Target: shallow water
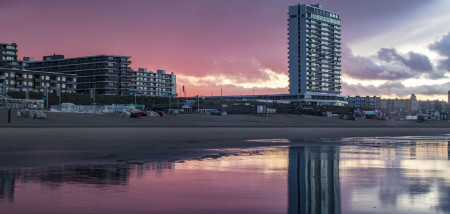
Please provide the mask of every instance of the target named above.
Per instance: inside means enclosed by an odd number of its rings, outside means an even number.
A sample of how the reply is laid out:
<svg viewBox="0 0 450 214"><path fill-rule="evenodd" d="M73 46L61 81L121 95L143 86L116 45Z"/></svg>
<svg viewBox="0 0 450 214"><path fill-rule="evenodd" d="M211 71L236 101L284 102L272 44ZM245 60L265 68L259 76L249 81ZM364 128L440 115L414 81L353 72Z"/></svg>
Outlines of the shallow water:
<svg viewBox="0 0 450 214"><path fill-rule="evenodd" d="M228 150L228 156L218 156L212 155L205 159L176 162L162 162L143 164L125 164L108 166L93 165L6 169L0 171L0 213L411 213L450 213L450 167L449 144L447 137L404 137L402 138L364 138L324 139L319 142L278 139L262 141L277 143L292 143L291 147L275 147L248 149Z"/></svg>

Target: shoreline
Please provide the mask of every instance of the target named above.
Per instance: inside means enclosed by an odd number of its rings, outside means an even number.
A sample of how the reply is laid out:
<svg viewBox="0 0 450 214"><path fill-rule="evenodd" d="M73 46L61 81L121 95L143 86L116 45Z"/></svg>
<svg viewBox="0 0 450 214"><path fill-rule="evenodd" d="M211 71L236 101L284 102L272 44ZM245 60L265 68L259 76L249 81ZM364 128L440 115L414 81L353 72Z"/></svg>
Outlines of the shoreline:
<svg viewBox="0 0 450 214"><path fill-rule="evenodd" d="M225 154L227 149L243 149L263 147L300 145L306 142L317 143L317 140L346 138L351 137L384 137L407 136L443 136L450 133L450 128L428 127L430 128L392 127L383 128L361 127L357 128L351 127L314 128L306 127L247 127L243 128L223 127L214 127L200 128L196 127L170 128L161 127L157 128L136 127L130 128L123 127L117 128L104 127L88 128L61 128L14 128L0 129L1 142L0 149L0 158L1 168L48 166L53 165L141 163L156 161L176 161L194 159L216 154L221 151ZM261 139L288 139L288 141L257 141Z"/></svg>
<svg viewBox="0 0 450 214"><path fill-rule="evenodd" d="M215 154L220 150L297 145L298 141L315 143L322 139L335 139L351 137L414 136L439 136L450 133L450 121L428 121L421 123L413 121L387 121L364 119L359 119L352 121L324 117L304 115L278 114L270 115L268 121L265 115L234 115L222 116L195 114L183 114L175 116L155 117L149 117L137 119L123 118L118 113L101 114L47 113L47 119L32 119L12 117L12 124L8 124L5 115L6 111L0 111L0 168L58 165L67 164L95 164L102 163L111 164L135 162L168 161L188 160ZM258 139L289 139L276 142L258 141Z"/></svg>

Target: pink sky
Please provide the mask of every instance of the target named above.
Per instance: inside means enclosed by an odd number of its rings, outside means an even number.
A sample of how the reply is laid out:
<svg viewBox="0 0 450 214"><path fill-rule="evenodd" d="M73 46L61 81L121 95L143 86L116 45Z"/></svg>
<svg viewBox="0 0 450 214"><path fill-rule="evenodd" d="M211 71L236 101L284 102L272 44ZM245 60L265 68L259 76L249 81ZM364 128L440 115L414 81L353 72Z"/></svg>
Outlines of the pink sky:
<svg viewBox="0 0 450 214"><path fill-rule="evenodd" d="M19 47L19 57L31 56L38 60L44 55L56 53L71 57L106 54L131 56L133 70L143 66L151 70L164 69L177 75L177 85L179 90L185 84L188 96L201 95L219 95L222 87L224 95L254 94L277 94L288 93L287 16L288 6L305 2L288 0L280 1L232 0L228 1L212 0L177 0L165 1L161 0L147 1L142 0L120 1L112 0L78 1L60 0L20 1L0 0L0 12L1 42L17 42ZM410 13L425 4L415 0L406 5L394 3L388 8L381 3L361 3L355 0L344 0L339 2L315 1L324 4L324 8L341 13L343 45L350 45L361 38L381 29L408 20ZM372 25L388 18L392 18L391 22L381 25ZM352 95L355 90L348 91L344 84L343 95ZM383 16L376 16L382 10ZM436 39L443 34L435 34Z"/></svg>

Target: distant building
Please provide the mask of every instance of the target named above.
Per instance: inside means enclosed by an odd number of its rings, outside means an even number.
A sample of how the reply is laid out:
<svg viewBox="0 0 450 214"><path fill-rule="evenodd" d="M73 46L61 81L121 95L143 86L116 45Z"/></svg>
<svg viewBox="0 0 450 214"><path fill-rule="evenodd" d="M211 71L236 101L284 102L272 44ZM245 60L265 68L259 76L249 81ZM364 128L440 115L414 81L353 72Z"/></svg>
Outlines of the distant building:
<svg viewBox="0 0 450 214"><path fill-rule="evenodd" d="M17 44L15 43L7 44L9 43L0 43L0 67L7 68L18 68L21 66L20 65L17 59Z"/></svg>
<svg viewBox="0 0 450 214"><path fill-rule="evenodd" d="M446 102L450 103L450 89L448 92L448 101Z"/></svg>
<svg viewBox="0 0 450 214"><path fill-rule="evenodd" d="M289 6L289 32L288 36L289 42L289 95L297 95L307 103L316 104L322 104L341 105L346 104L344 96L341 96L341 51L340 16L338 13L325 10L319 5L299 5Z"/></svg>
<svg viewBox="0 0 450 214"><path fill-rule="evenodd" d="M435 100L433 101L428 100L426 101L418 101L415 94L411 94L410 99L401 99L397 98L389 99L382 99L379 97L374 96L372 97L367 96L365 97L358 96L352 97L348 97L348 106L351 107L361 108L378 109L391 112L400 111L406 112L417 113L428 114L428 112L433 112L437 111L441 113L443 112L447 112L446 105L448 104L444 101Z"/></svg>
<svg viewBox="0 0 450 214"><path fill-rule="evenodd" d="M419 101L420 111L422 111L422 113L434 112L436 111L441 112L445 112L446 110L445 105L446 107L446 102L444 101L434 100L432 101L429 100L425 101Z"/></svg>
<svg viewBox="0 0 450 214"><path fill-rule="evenodd" d="M410 110L413 111L418 111L420 107L419 106L419 102L416 97L415 94L411 94L410 101Z"/></svg>
<svg viewBox="0 0 450 214"><path fill-rule="evenodd" d="M22 69L0 68L0 88L3 93L5 89L8 91L22 91L39 92L43 92L45 87L47 87L50 93L56 90L58 86L61 87L61 91L70 93L75 92L76 88L75 84L76 82L76 75L72 74L61 73L47 72L34 71Z"/></svg>
<svg viewBox="0 0 450 214"><path fill-rule="evenodd" d="M379 97L374 96L372 97L368 96L364 97L357 96L353 97L348 97L348 104L350 107L363 108L373 109L377 109L381 108L381 98Z"/></svg>
<svg viewBox="0 0 450 214"><path fill-rule="evenodd" d="M447 105L446 112L450 112L450 89L448 92L448 96Z"/></svg>
<svg viewBox="0 0 450 214"><path fill-rule="evenodd" d="M65 58L64 55L55 55L44 56L42 61L31 61L27 62L27 66L30 70L65 73L77 75L76 90L77 93L89 93L91 89L95 89L96 94L113 95L128 95L130 91L131 77L132 73L130 67L128 67L131 62L129 56L103 55L69 58Z"/></svg>
<svg viewBox="0 0 450 214"><path fill-rule="evenodd" d="M136 93L137 96L167 97L171 96L176 97L177 96L176 91L176 76L173 72L167 75L165 70L157 70L157 73L149 71L145 68L139 68L138 71L132 71L130 89L130 93Z"/></svg>

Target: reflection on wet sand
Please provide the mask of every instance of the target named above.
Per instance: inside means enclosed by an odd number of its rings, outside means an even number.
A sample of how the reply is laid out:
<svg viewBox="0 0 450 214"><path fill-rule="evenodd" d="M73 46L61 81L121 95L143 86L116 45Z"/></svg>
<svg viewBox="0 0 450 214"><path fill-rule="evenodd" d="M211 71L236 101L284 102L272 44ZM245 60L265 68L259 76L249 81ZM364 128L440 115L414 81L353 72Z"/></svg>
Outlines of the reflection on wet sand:
<svg viewBox="0 0 450 214"><path fill-rule="evenodd" d="M406 139L371 139L362 141L354 140L354 145L340 146L340 172L342 212L348 213L450 213L450 207L450 163L448 159L448 141L438 140L430 138Z"/></svg>
<svg viewBox="0 0 450 214"><path fill-rule="evenodd" d="M289 187L288 191L289 197L289 213L296 214L329 213L331 214L340 213L340 198L339 175L339 155L337 147L333 146L311 146L307 147L291 147L289 151L289 164L288 179Z"/></svg>
<svg viewBox="0 0 450 214"><path fill-rule="evenodd" d="M164 162L160 162L158 163L140 164L134 165L96 166L83 166L79 165L69 166L63 166L43 168L32 168L16 170L8 170L0 171L0 199L7 199L12 202L14 198L15 185L18 183L39 183L53 188L57 188L61 186L65 183L70 184L77 184L75 183L96 185L97 188L110 185L127 185L130 177L130 171L136 172L137 177L143 177L147 171L151 171L162 172L162 170L175 168L174 163Z"/></svg>
<svg viewBox="0 0 450 214"><path fill-rule="evenodd" d="M13 170L10 170L6 171L0 171L0 199L8 199L9 201L13 201L14 195L15 178L15 174Z"/></svg>
<svg viewBox="0 0 450 214"><path fill-rule="evenodd" d="M81 212L86 213L102 210L107 213L249 213L296 213L300 214L329 213L450 213L450 180L449 141L437 138L347 138L336 141L329 140L322 143L298 142L297 146L249 149L244 153L225 156L212 156L202 159L177 162L159 162L143 164L123 164L104 166L87 165L8 169L0 170L0 210L10 213L28 213L30 209L43 213Z"/></svg>

